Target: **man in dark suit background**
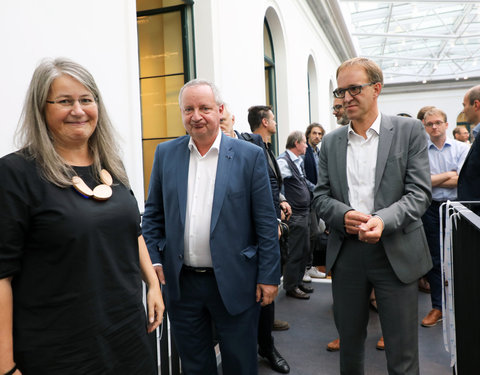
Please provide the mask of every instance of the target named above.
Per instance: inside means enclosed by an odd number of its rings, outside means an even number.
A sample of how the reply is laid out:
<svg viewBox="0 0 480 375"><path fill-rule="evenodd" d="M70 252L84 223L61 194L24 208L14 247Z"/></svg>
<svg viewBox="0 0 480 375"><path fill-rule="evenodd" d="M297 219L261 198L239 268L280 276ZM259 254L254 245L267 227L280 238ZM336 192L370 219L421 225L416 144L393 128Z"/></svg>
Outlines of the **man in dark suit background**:
<svg viewBox="0 0 480 375"><path fill-rule="evenodd" d="M426 135L422 125L418 120L380 114L377 101L383 85L383 73L376 63L366 58L354 58L343 63L337 70L337 87L333 96L343 99L343 105L351 122L349 126L339 128L324 137L320 153L318 184L314 192L314 204L320 217L331 227L327 249L327 271L332 269L332 286L335 322L340 335L340 366L342 374L364 374L364 346L369 313L369 294L374 287L385 344L388 373L398 375L419 374L418 351L418 319L417 280L431 268L432 264L421 219L431 200L431 187Z"/></svg>
<svg viewBox="0 0 480 375"><path fill-rule="evenodd" d="M278 329L282 330L289 329L288 323L280 320L275 320L275 302L262 307L260 311L258 330L258 353L267 360L274 371L282 373L290 373L290 368L287 362L278 351L274 344L274 339L272 335L272 331L276 322ZM281 186L281 179L279 182L276 177L276 161L273 157L273 165L268 153L267 146L259 134L249 133L240 133L234 129L235 117L230 111L227 105L224 103L224 110L220 122L220 127L225 134L231 137L250 142L262 148L264 152L268 167L268 171L272 193L272 197L277 215L277 220L281 219L281 212L280 200L282 201L282 205L289 208L288 203L283 199L279 193L279 183ZM249 109L249 112L261 111L261 106L254 106ZM282 232L279 223L279 238ZM250 116L250 119L257 118L257 116Z"/></svg>
<svg viewBox="0 0 480 375"><path fill-rule="evenodd" d="M257 373L257 329L260 304L269 305L277 294L280 275L280 261L276 217L267 175L265 158L262 150L257 146L231 139L220 131L220 120L223 110L223 103L215 86L205 80L192 80L180 90L179 101L183 123L188 135L159 145L156 150L143 222L143 232L155 269L164 289L173 335L181 358L183 374L217 374L212 332L212 321L218 335L224 374L252 375Z"/></svg>
<svg viewBox="0 0 480 375"><path fill-rule="evenodd" d="M475 138L464 163L459 175L457 191L459 201L480 201L480 132ZM467 121L477 128L480 128L480 84L468 90L464 97L463 102L464 111ZM475 205L471 208L478 214L480 214L480 205Z"/></svg>

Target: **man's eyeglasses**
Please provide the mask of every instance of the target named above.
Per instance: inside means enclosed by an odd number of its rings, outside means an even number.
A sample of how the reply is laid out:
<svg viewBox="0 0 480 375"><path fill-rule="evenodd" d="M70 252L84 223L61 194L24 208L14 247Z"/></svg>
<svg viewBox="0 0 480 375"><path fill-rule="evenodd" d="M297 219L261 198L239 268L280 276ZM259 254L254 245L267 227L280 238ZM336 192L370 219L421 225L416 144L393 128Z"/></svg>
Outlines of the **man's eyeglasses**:
<svg viewBox="0 0 480 375"><path fill-rule="evenodd" d="M361 85L355 86L351 86L345 89L339 88L338 88L332 92L335 98L344 98L347 91L351 96L355 96L361 93L363 87L373 85L376 83L374 82L370 82L372 83L368 83Z"/></svg>
<svg viewBox="0 0 480 375"><path fill-rule="evenodd" d="M63 98L52 101L48 100L46 100L47 103L52 104L57 104L63 107L68 108L73 108L75 102L78 101L81 107L87 107L96 104L96 102L95 98L91 97L83 97L78 99L68 98Z"/></svg>
<svg viewBox="0 0 480 375"><path fill-rule="evenodd" d="M437 126L437 127L445 123L444 121L437 121L435 122L429 122L425 123L425 126L428 127Z"/></svg>
<svg viewBox="0 0 480 375"><path fill-rule="evenodd" d="M338 104L339 105L334 105L332 108L332 110L338 112L342 107L342 105Z"/></svg>

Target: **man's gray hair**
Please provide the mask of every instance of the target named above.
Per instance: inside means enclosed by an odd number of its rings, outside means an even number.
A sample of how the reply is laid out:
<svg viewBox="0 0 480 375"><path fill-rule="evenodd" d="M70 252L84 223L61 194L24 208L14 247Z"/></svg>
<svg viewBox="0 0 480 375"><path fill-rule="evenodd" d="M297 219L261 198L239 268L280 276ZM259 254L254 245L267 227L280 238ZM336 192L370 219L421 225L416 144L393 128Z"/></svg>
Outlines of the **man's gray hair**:
<svg viewBox="0 0 480 375"><path fill-rule="evenodd" d="M219 90L214 83L204 79L193 79L188 82L180 89L179 96L179 104L181 108L182 106L182 96L185 89L189 87L200 86L201 86L205 85L210 87L214 95L215 101L218 106L219 106L223 104L223 100L222 98Z"/></svg>
<svg viewBox="0 0 480 375"><path fill-rule="evenodd" d="M299 131L294 131L289 134L289 135L286 142L286 149L292 149L296 147L296 142L301 142L304 138L305 136L303 132Z"/></svg>

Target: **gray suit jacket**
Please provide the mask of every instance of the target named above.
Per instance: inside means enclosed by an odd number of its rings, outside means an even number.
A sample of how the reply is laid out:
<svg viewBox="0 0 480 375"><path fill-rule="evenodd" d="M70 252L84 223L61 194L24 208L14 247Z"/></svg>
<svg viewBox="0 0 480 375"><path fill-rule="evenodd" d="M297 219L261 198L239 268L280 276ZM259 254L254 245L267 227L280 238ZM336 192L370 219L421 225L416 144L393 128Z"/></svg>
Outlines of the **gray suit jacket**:
<svg viewBox="0 0 480 375"><path fill-rule="evenodd" d="M429 161L427 147L427 139L422 124L418 120L382 114L375 178L374 202L375 214L381 217L385 224L381 241L394 272L402 282L409 283L426 274L432 266L432 262L421 219L431 201L431 185ZM314 206L319 216L330 225L331 233L328 240L326 266L328 271L333 267L345 237L349 236L344 230L344 216L346 212L353 209L349 204L346 162L348 135L348 126L344 126L326 135L322 141L319 164L319 178L314 193Z"/></svg>

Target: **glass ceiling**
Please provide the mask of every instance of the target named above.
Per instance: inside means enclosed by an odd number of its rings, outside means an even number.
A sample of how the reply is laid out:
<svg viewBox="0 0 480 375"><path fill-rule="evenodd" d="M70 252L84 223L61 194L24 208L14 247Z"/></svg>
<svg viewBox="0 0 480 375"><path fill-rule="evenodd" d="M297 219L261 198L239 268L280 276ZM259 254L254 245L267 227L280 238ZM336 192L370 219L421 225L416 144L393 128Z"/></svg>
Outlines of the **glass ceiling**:
<svg viewBox="0 0 480 375"><path fill-rule="evenodd" d="M362 1L340 0L341 8L359 56L367 57L376 61L382 68L386 84L413 82L421 82L425 83L440 80L462 80L480 76L480 1L452 1L436 0L408 2L366 0Z"/></svg>

